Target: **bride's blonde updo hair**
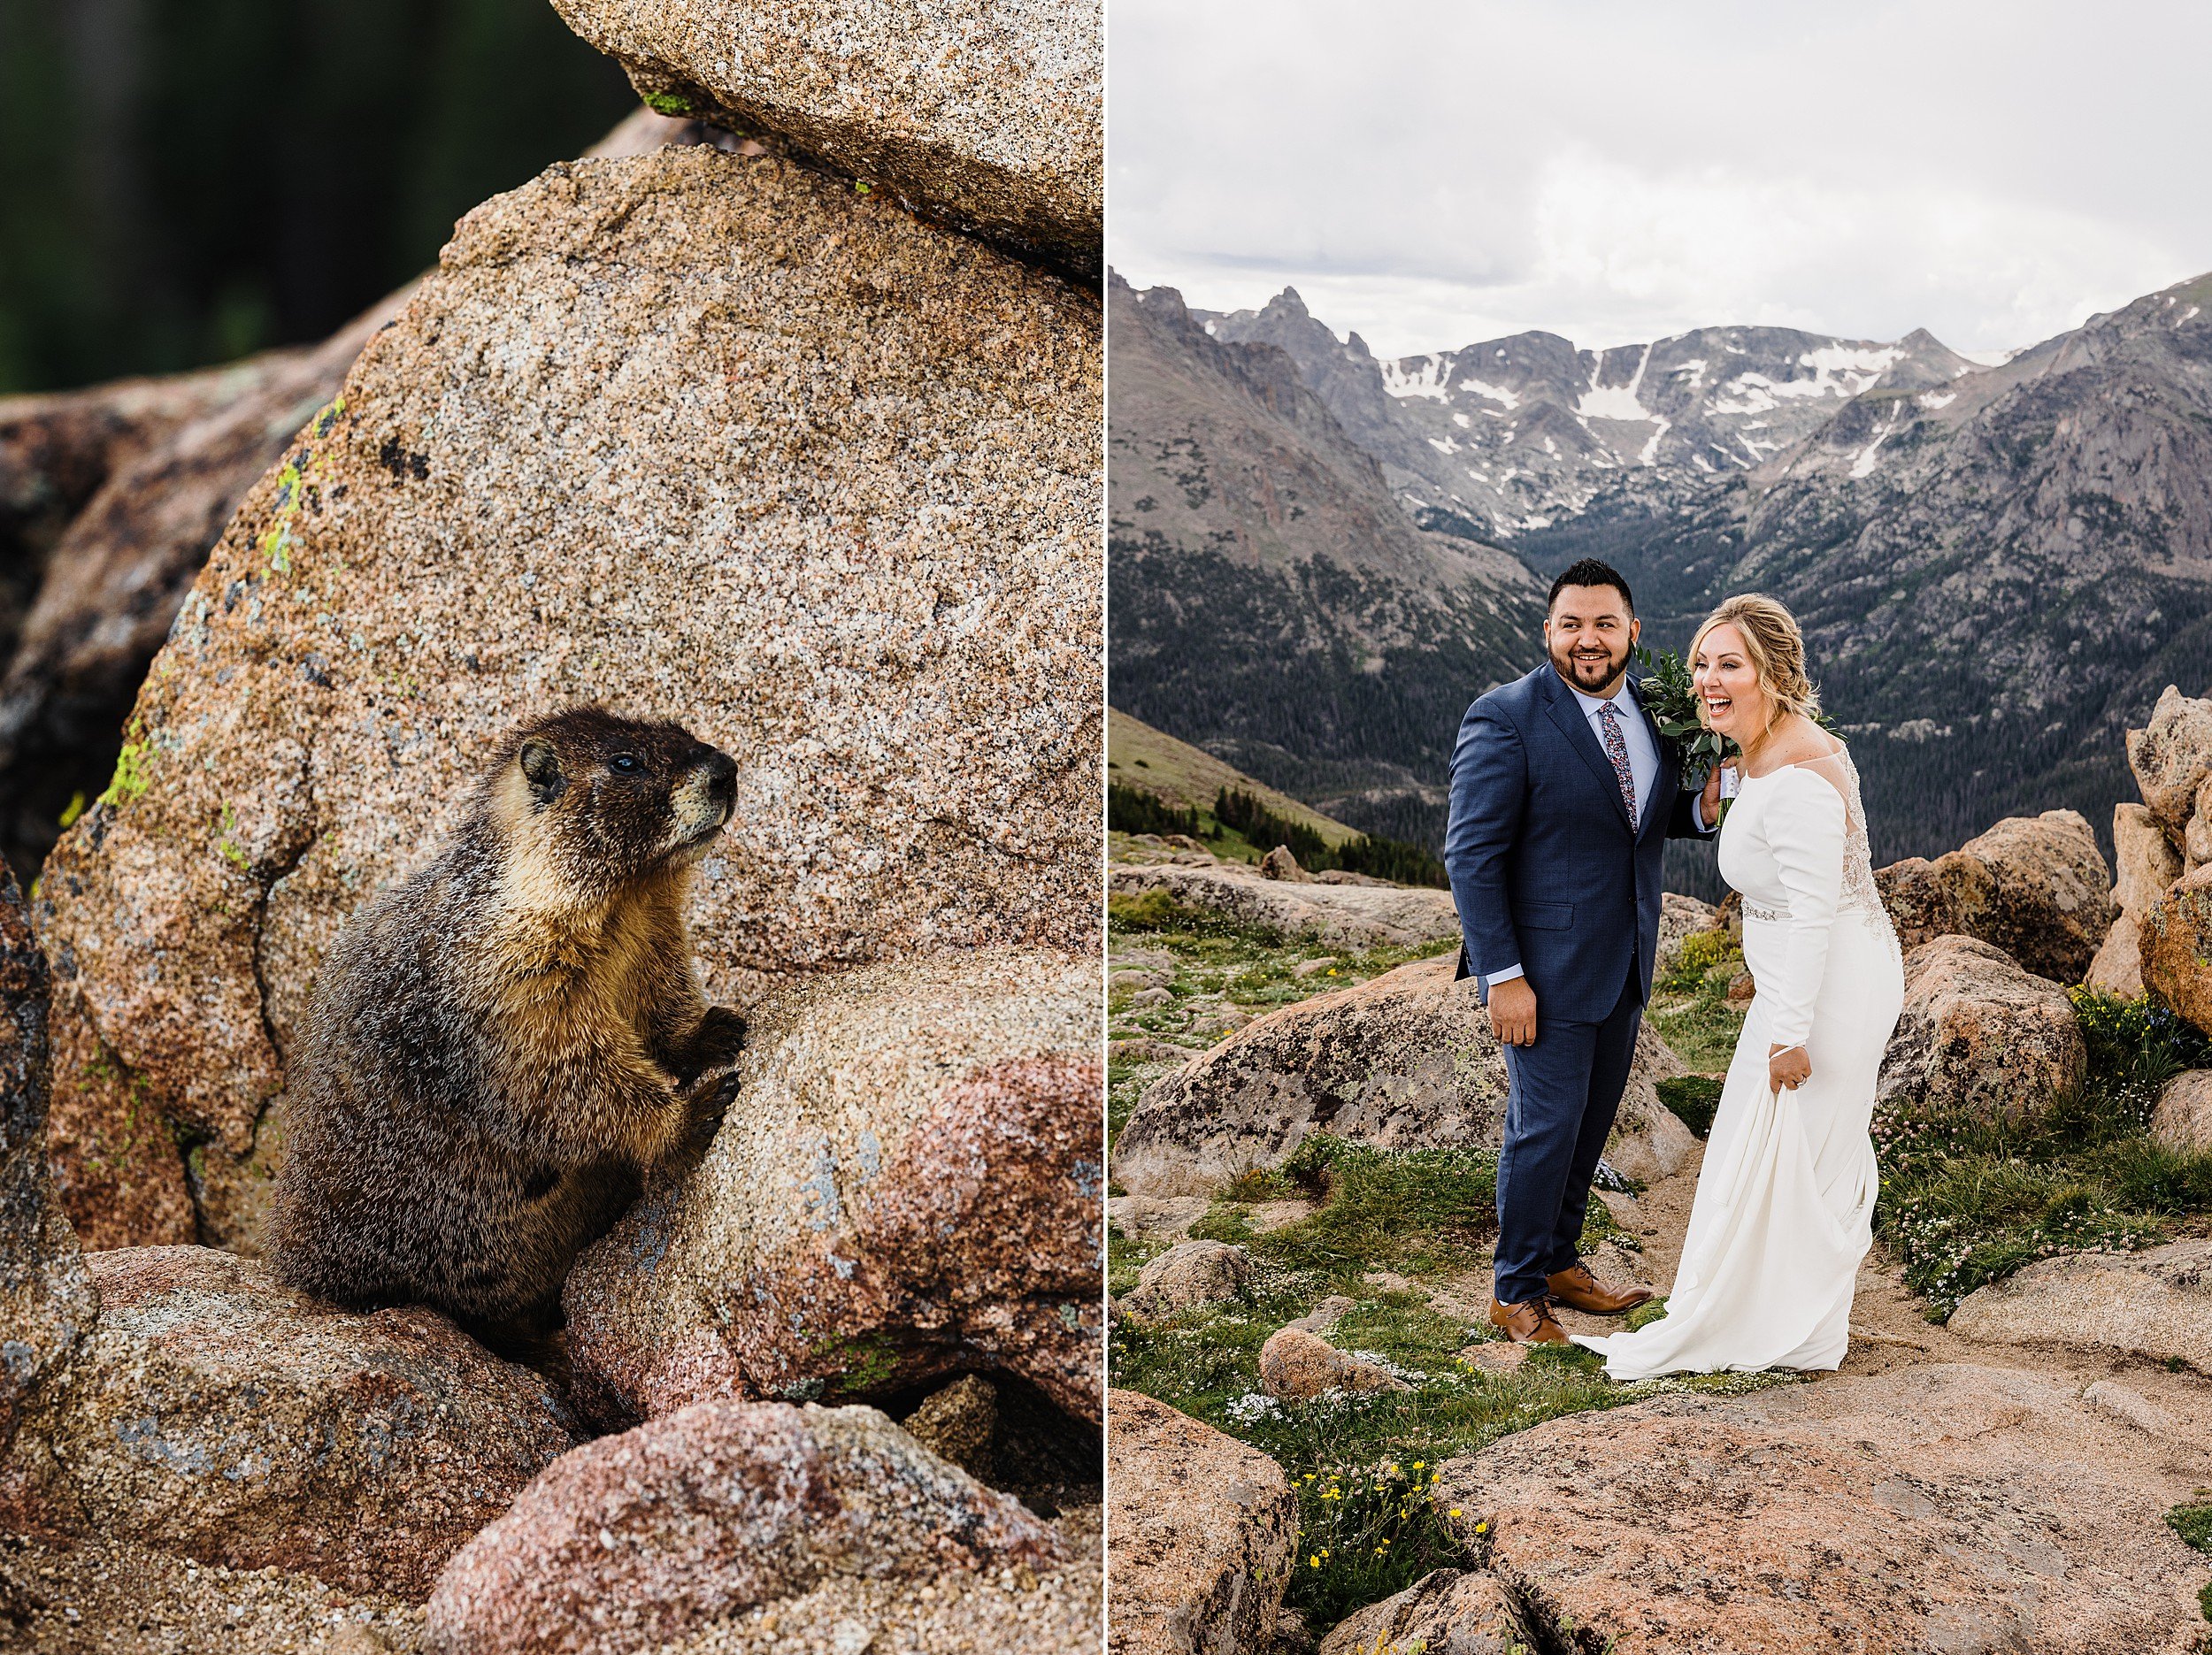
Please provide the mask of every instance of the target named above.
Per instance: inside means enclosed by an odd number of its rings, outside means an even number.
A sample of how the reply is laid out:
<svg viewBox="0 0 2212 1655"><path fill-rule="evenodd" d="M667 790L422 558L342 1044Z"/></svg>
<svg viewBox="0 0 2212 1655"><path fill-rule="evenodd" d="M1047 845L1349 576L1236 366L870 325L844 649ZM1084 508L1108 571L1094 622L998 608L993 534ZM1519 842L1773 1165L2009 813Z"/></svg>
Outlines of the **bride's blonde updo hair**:
<svg viewBox="0 0 2212 1655"><path fill-rule="evenodd" d="M1769 727L1785 713L1795 713L1810 719L1819 712L1818 693L1805 671L1805 652L1801 632L1795 619L1780 602L1760 594L1743 594L1726 599L1704 619L1692 642L1688 658L1693 666L1709 632L1718 624L1732 624L1738 631L1760 685L1772 707ZM1701 696L1696 703L1700 725L1709 725L1709 714Z"/></svg>

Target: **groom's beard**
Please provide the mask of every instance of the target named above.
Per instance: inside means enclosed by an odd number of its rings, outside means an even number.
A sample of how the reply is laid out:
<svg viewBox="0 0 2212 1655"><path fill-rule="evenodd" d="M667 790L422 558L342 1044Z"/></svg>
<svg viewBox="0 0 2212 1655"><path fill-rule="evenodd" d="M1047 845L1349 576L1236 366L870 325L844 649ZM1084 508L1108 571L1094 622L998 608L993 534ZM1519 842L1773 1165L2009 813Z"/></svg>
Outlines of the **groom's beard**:
<svg viewBox="0 0 2212 1655"><path fill-rule="evenodd" d="M1586 655L1579 650L1553 651L1550 657L1555 670L1573 686L1586 693L1595 694L1612 683L1625 670L1631 652L1624 647L1617 655L1606 652L1591 651Z"/></svg>

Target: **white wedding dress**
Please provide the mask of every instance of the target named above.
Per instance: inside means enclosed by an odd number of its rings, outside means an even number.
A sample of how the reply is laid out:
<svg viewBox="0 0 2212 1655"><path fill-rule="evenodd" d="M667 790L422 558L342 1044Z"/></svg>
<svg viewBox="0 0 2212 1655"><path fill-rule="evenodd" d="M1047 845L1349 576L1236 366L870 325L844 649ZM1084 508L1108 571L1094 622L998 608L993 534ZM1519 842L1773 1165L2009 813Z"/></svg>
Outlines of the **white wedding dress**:
<svg viewBox="0 0 2212 1655"><path fill-rule="evenodd" d="M1878 1067L1900 1012L1903 987L1899 942L1875 887L1855 768L1843 751L1745 779L1724 821L1717 854L1721 875L1743 898L1745 954L1756 987L1714 1118L1678 1270L1663 1317L1636 1330L1574 1340L1605 1355L1608 1375L1627 1381L1666 1373L1836 1368L1845 1358L1856 1272L1870 1245L1878 1172L1869 1131ZM1800 1087L1778 1093L1768 1086L1769 1047L1803 1044L1812 1073Z"/></svg>

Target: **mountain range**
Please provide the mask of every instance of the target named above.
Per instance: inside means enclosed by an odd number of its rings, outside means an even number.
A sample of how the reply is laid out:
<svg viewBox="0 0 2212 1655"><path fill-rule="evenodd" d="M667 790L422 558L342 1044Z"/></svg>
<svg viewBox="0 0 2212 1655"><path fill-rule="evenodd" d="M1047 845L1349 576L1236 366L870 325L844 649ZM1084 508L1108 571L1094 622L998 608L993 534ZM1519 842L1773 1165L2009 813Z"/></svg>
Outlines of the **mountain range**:
<svg viewBox="0 0 2212 1655"><path fill-rule="evenodd" d="M1591 350L1552 333L1528 332L1434 354L1378 360L1356 332L1340 341L1288 287L1259 310L1193 313L1210 335L1227 342L1272 344L1286 351L1353 441L1377 457L1399 502L1420 522L1501 543L1581 512L1601 493L1654 508L1695 497L1715 476L1763 466L1825 425L1844 404L1866 393L1937 391L1979 365L1920 330L1890 344L1763 326L1706 328L1664 340Z"/></svg>
<svg viewBox="0 0 2212 1655"><path fill-rule="evenodd" d="M1396 505L1377 459L1356 443L1282 350L1210 337L1171 288L1137 292L1115 276L1110 279L1109 558L1110 696L1114 705L1366 832L1395 839L1429 839L1442 806L1441 781L1467 693L1517 674L1537 657L1543 589L1521 559L1488 543L1423 528Z"/></svg>
<svg viewBox="0 0 2212 1655"><path fill-rule="evenodd" d="M1974 361L1920 332L1885 343L1758 327L1715 327L1646 344L1586 351L1555 335L1529 333L1430 356L1379 361L1356 335L1340 340L1288 290L1256 312L1181 312L1214 345L1275 352L1333 418L1335 436L1371 459L1399 515L1432 537L1508 550L1540 580L1583 554L1608 557L1632 580L1649 643L1677 648L1717 597L1747 588L1772 592L1801 616L1826 706L1859 757L1878 860L1943 851L2005 815L2070 805L2107 835L2113 801L2130 796L2121 737L2170 681L2197 693L2212 679L2212 277L2200 277L2142 298L2001 361ZM1433 753L1482 681L1472 672L1436 701L1455 703L1419 761L1404 759L1416 792L1435 797L1443 772ZM1124 402L1116 335L1115 455L1143 441L1144 399ZM1211 748L1203 713L1146 716ZM1290 745L1291 760L1356 765L1343 746ZM1401 816L1402 836L1437 839L1442 813ZM1710 887L1694 856L1670 866L1687 887Z"/></svg>

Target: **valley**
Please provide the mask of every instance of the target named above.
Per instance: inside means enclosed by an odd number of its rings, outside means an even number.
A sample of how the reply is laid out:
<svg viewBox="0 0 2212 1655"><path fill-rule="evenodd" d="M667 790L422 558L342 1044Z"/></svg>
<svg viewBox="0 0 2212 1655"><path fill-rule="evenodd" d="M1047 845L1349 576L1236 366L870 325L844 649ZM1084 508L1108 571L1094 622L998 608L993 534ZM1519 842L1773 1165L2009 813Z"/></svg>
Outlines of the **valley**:
<svg viewBox="0 0 2212 1655"><path fill-rule="evenodd" d="M1257 311L1189 312L1173 297L1182 356L1295 382L1300 432L1340 476L1358 472L1368 535L1409 549L1397 563L1357 555L1327 523L1302 524L1297 558L1267 582L1219 548L1240 542L1262 487L1205 502L1212 538L1148 534L1133 457L1175 439L1145 378L1124 374L1131 313L1156 321L1167 301L1117 287L1117 379L1110 397L1115 703L1365 830L1438 844L1451 735L1468 701L1537 659L1542 581L1583 555L1611 561L1634 586L1648 644L1678 649L1721 594L1763 589L1789 603L1803 623L1827 711L1854 747L1865 781L1877 862L1940 850L2007 815L2072 807L2090 819L2108 849L2111 804L2128 792L2119 737L2171 682L2193 693L2212 681L2212 276L2156 292L2000 362L1970 359L1921 331L1886 343L1756 327L1719 327L1603 351L1534 333L1424 356L1378 360L1356 333L1341 341L1288 289ZM1212 399L1213 444L1235 446L1225 422L1263 430L1293 398L1286 385L1266 399ZM1671 853L1670 884L1709 896L1718 891L1706 850L1683 846ZM1412 534L1371 526L1379 495ZM1451 629L1471 598L1476 624Z"/></svg>

